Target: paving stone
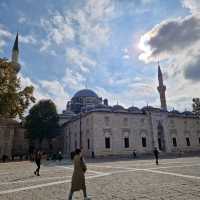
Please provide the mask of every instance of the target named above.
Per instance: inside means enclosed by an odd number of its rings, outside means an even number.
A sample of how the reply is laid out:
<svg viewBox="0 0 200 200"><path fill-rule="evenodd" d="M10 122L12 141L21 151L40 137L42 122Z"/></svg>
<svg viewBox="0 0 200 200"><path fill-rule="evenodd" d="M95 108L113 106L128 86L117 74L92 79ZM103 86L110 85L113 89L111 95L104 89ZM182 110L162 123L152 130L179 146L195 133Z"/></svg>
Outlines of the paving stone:
<svg viewBox="0 0 200 200"><path fill-rule="evenodd" d="M88 162L88 172L86 175L87 179L86 183L88 192L92 199L99 200L171 200L200 200L200 158L196 157L192 158L162 159L160 165L156 166L153 160L122 160L124 161L105 160ZM73 171L70 162L64 163L45 163L41 168L41 176L37 177L33 175L33 171L35 168L35 164L28 162L19 162L15 163L10 163L0 164L0 191L0 200L63 200L67 199L68 194L70 187L71 176ZM27 189L22 191L8 192L6 195L1 193L13 189L18 189L26 187ZM165 173L167 172L192 176L190 178L166 174ZM77 192L74 196L75 200L83 199L82 192ZM152 172L143 170L144 169L152 169ZM154 171L161 171L161 173L154 173ZM136 169L136 171L131 171L131 169ZM199 177L199 179L193 178L195 177ZM61 183L56 183L61 180ZM54 184L47 186L50 183ZM102 177L95 177L100 175ZM62 181L66 181L63 184Z"/></svg>

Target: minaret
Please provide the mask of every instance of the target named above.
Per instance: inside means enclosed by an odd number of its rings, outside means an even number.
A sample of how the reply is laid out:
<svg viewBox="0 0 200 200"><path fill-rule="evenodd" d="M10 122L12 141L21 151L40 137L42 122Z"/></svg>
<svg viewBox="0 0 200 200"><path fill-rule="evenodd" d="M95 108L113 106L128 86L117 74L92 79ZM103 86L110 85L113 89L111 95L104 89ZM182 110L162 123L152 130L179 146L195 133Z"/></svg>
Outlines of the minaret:
<svg viewBox="0 0 200 200"><path fill-rule="evenodd" d="M12 60L11 60L13 63L13 65L17 73L18 73L21 67L19 63L18 62L19 58L19 54L18 39L18 33L17 33L13 47L12 52Z"/></svg>
<svg viewBox="0 0 200 200"><path fill-rule="evenodd" d="M163 83L163 77L160 67L159 63L158 66L158 76L159 86L157 88L160 95L161 109L166 110L167 110L166 99L165 95L166 87Z"/></svg>

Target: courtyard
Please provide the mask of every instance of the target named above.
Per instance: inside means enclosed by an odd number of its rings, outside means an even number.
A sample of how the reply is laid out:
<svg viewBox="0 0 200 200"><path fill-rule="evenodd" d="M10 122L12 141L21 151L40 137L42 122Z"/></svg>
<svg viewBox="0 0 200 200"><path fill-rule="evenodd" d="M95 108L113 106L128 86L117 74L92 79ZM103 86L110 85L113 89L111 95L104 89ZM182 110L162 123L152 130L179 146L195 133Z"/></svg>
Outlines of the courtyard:
<svg viewBox="0 0 200 200"><path fill-rule="evenodd" d="M86 175L86 181L88 193L91 199L100 200L108 200L112 199L121 200L184 200L200 200L200 157L183 157L181 158L161 159L159 164L157 167L153 159L141 159L137 160L129 159L113 160L115 159L88 160L87 165L88 169ZM60 163L43 161L40 177L36 177L33 173L36 167L34 163L28 161L5 163L0 163L0 200L66 200L70 187L70 183L73 170L73 166L70 161L65 160ZM74 194L74 199L83 199L81 191Z"/></svg>

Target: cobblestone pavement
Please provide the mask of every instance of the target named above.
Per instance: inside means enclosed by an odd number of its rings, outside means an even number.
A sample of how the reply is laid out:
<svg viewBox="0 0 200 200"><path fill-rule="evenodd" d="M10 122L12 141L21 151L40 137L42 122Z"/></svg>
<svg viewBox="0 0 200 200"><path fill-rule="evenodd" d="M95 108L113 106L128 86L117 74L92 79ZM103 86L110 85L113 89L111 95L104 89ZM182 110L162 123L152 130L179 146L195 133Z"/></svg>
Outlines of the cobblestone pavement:
<svg viewBox="0 0 200 200"><path fill-rule="evenodd" d="M160 164L156 166L153 160L120 160L101 160L88 162L88 170L86 176L87 189L91 199L98 200L109 200L113 199L118 200L200 200L200 157L187 157L189 158L165 159L160 160ZM65 200L69 191L71 178L73 167L70 162L65 161L61 163L51 162L43 162L41 169L41 176L37 177L32 173L36 167L33 163L27 161L23 162L0 163L0 200ZM74 194L74 199L78 200L83 199L81 191Z"/></svg>

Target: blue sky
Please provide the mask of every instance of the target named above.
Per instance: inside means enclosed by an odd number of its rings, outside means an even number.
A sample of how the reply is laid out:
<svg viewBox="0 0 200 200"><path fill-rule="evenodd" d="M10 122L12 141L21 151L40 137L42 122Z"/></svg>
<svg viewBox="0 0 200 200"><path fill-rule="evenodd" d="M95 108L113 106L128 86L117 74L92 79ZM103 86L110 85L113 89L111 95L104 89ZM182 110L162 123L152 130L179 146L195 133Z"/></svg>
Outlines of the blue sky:
<svg viewBox="0 0 200 200"><path fill-rule="evenodd" d="M148 104L155 106L160 106L157 90L157 60L159 59L164 75L167 88L167 100L169 109L176 108L182 110L191 108L192 97L200 94L193 92L191 88L198 87L200 76L193 72L200 72L196 66L198 62L197 56L199 49L196 45L199 41L198 30L199 4L198 0L102 0L61 0L57 1L51 0L38 1L32 0L0 0L0 57L10 57L15 35L18 30L20 37L20 60L22 67L19 75L22 81L23 86L31 84L35 86L35 95L38 100L42 98L51 98L57 105L59 112L65 109L66 102L70 99L77 90L87 87L96 91L98 95L108 99L112 105L118 102L126 107L133 105L142 107ZM189 56L190 49L196 49ZM195 31L196 37L190 37ZM177 32L171 34L177 27ZM187 52L185 47L189 48Z"/></svg>

